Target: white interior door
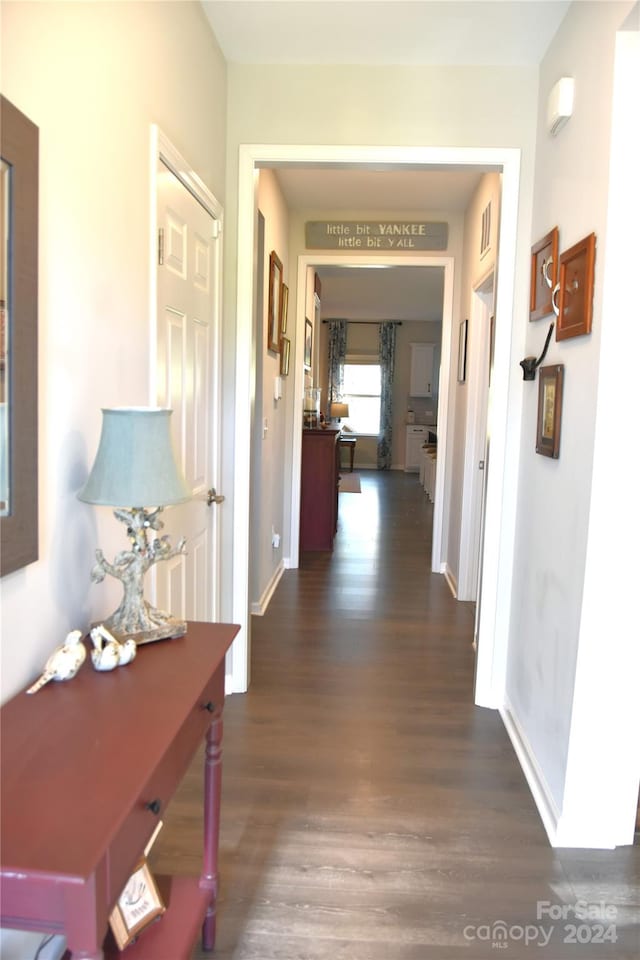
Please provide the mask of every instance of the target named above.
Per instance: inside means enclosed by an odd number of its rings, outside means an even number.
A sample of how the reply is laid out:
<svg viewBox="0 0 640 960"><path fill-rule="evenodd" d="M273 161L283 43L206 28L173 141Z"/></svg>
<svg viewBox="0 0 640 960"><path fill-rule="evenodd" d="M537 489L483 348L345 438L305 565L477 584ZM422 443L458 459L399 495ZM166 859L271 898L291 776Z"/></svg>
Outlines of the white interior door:
<svg viewBox="0 0 640 960"><path fill-rule="evenodd" d="M175 450L193 498L186 503L167 509L164 514L165 527L175 544L183 535L186 539L186 553L157 566L156 601L159 607L185 619L209 621L219 619L220 578L219 513L223 505L212 497L219 496L219 452L215 438L220 437L218 300L219 294L219 224L209 203L205 206L175 173L160 159L157 172L158 266L157 273L157 404L172 408L172 433Z"/></svg>

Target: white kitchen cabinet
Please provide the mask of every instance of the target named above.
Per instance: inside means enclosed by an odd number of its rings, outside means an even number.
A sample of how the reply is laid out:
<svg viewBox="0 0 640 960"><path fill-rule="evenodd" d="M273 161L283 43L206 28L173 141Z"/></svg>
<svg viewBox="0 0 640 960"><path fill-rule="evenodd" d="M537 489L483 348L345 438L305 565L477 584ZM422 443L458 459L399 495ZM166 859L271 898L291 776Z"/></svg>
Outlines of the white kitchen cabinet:
<svg viewBox="0 0 640 960"><path fill-rule="evenodd" d="M406 425L405 472L419 472L422 454L422 448L428 439L428 427L423 425L413 425Z"/></svg>
<svg viewBox="0 0 640 960"><path fill-rule="evenodd" d="M411 352L410 367L410 385L409 396L414 397L432 397L435 391L434 374L434 365L435 343L410 343Z"/></svg>

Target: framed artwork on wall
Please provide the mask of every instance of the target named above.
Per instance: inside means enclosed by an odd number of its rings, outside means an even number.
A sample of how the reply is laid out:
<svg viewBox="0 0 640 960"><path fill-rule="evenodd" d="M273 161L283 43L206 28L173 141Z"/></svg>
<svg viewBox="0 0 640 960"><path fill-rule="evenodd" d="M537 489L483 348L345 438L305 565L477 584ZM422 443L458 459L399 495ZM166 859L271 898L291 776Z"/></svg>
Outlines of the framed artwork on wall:
<svg viewBox="0 0 640 960"><path fill-rule="evenodd" d="M595 234L592 233L560 255L559 286L557 302L558 310L558 317L556 325L556 337L557 341L591 333L593 306L595 254Z"/></svg>
<svg viewBox="0 0 640 960"><path fill-rule="evenodd" d="M304 355L304 365L306 370L310 370L312 362L312 353L313 327L311 321L307 318L305 318L305 332Z"/></svg>
<svg viewBox="0 0 640 960"><path fill-rule="evenodd" d="M459 383L464 383L466 379L467 338L468 324L468 320L464 319L460 324L459 334L458 357L458 374L457 378Z"/></svg>
<svg viewBox="0 0 640 960"><path fill-rule="evenodd" d="M285 376L289 375L290 352L290 340L286 337L282 337L281 340L280 367L280 375Z"/></svg>
<svg viewBox="0 0 640 960"><path fill-rule="evenodd" d="M550 232L533 246L531 252L530 309L530 321L538 320L553 313L552 292L558 281L559 264L558 259L559 233L558 228L554 227Z"/></svg>
<svg viewBox="0 0 640 960"><path fill-rule="evenodd" d="M287 330L288 304L288 297L289 291L287 285L283 283L282 286L282 297L281 320L280 336L285 334Z"/></svg>
<svg viewBox="0 0 640 960"><path fill-rule="evenodd" d="M555 459L559 458L563 387L564 364L541 367L539 371L539 384L536 447L536 453Z"/></svg>
<svg viewBox="0 0 640 960"><path fill-rule="evenodd" d="M279 353L280 348L281 322L282 310L283 271L282 262L273 250L270 255L269 279L268 317L267 340L268 350Z"/></svg>

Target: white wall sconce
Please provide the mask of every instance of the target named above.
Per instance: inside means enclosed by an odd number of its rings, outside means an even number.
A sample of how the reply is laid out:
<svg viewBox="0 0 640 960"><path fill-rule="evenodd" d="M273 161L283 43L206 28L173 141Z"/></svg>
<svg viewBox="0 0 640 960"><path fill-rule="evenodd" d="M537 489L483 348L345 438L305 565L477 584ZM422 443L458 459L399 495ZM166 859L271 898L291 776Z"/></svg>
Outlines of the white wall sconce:
<svg viewBox="0 0 640 960"><path fill-rule="evenodd" d="M574 100L574 77L561 77L551 90L548 100L547 111L547 126L551 136L556 136L572 115Z"/></svg>

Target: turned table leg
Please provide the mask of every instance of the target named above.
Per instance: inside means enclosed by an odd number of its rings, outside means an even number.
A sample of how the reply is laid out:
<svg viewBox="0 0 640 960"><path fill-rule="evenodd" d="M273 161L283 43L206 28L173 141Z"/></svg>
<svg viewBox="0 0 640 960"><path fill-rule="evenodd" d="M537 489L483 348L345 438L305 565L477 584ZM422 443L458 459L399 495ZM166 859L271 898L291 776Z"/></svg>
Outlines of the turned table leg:
<svg viewBox="0 0 640 960"><path fill-rule="evenodd" d="M218 853L221 795L221 779L222 769L221 764L222 750L221 746L223 729L222 716L222 707L218 707L207 733L205 755L204 784L204 846L203 869L201 880L201 886L211 891L211 897L203 925L202 933L203 949L212 951L215 945L216 927L216 903L218 892Z"/></svg>

